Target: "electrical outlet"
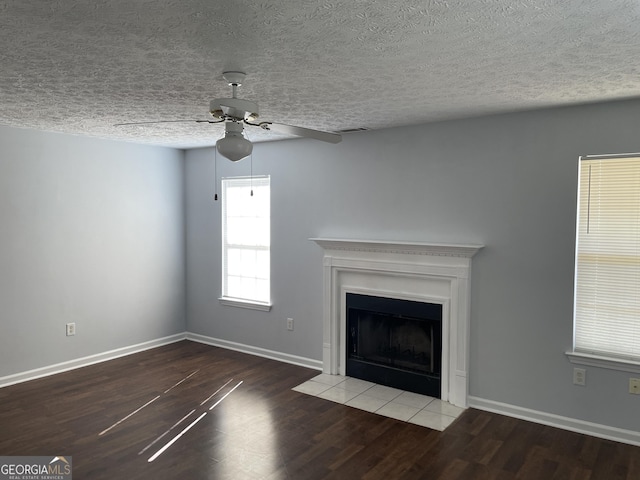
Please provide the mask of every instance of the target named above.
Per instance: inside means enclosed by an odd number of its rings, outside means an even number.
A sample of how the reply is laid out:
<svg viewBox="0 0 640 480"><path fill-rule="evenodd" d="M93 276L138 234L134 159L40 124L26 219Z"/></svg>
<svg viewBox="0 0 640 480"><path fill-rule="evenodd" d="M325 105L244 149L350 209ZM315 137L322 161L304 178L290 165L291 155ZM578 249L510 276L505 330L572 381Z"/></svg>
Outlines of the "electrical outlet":
<svg viewBox="0 0 640 480"><path fill-rule="evenodd" d="M74 323L67 323L66 326L66 336L74 336L76 333L76 324Z"/></svg>
<svg viewBox="0 0 640 480"><path fill-rule="evenodd" d="M582 368L574 368L573 373L573 384L583 386L585 386L586 382L586 370Z"/></svg>
<svg viewBox="0 0 640 480"><path fill-rule="evenodd" d="M630 378L629 381L629 393L634 394L640 394L640 378Z"/></svg>
<svg viewBox="0 0 640 480"><path fill-rule="evenodd" d="M293 322L293 318L287 318L287 330L292 331L294 328Z"/></svg>

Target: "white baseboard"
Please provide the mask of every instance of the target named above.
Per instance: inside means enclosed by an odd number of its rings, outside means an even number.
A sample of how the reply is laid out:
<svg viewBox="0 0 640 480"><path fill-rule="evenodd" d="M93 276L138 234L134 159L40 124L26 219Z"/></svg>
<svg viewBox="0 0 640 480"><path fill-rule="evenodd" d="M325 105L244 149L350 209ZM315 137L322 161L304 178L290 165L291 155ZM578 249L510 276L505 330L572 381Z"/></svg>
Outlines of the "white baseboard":
<svg viewBox="0 0 640 480"><path fill-rule="evenodd" d="M192 333L187 333L186 338L189 340L214 346L236 351L295 365L322 371L322 361L312 359L288 354L261 348L206 336Z"/></svg>
<svg viewBox="0 0 640 480"><path fill-rule="evenodd" d="M487 411L562 429L628 444L640 446L640 432L622 429L562 416L529 409L517 406L471 396L468 396L468 406Z"/></svg>
<svg viewBox="0 0 640 480"><path fill-rule="evenodd" d="M102 362L165 345L186 339L187 334L185 332L146 342L80 358L44 367L2 377L0 377L0 388L71 370Z"/></svg>

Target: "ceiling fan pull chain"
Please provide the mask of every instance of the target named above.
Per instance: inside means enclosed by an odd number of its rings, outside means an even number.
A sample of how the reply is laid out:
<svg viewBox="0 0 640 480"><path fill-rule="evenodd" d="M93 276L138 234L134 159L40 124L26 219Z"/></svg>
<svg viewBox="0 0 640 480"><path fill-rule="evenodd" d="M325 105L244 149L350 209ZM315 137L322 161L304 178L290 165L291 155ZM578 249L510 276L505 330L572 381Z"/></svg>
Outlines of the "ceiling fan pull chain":
<svg viewBox="0 0 640 480"><path fill-rule="evenodd" d="M214 148L214 180L215 184L214 191L214 201L217 201L218 199L217 186L218 188L217 173L217 148Z"/></svg>

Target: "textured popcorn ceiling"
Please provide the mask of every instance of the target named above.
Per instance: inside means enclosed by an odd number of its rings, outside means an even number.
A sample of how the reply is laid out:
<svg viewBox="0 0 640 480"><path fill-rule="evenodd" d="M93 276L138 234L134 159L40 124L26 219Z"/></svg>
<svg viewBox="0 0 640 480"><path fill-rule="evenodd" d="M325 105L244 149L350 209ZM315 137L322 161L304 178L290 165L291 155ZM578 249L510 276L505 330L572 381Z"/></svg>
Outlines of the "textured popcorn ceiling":
<svg viewBox="0 0 640 480"><path fill-rule="evenodd" d="M640 0L294 0L0 0L0 124L186 148L213 144L222 134L222 126L192 123L134 127L113 127L118 122L207 118L208 104L212 98L231 96L221 75L224 70L244 70L248 75L239 96L260 103L261 119L330 131L363 127L371 129L489 113L640 96ZM248 134L253 141L280 138L252 128Z"/></svg>

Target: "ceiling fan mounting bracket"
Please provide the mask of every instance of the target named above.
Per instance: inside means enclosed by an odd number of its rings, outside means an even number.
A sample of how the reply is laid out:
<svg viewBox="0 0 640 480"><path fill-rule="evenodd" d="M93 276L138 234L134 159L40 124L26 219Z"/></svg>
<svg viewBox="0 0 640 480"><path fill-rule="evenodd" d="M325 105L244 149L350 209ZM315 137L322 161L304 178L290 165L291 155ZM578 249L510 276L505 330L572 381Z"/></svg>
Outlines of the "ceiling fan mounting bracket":
<svg viewBox="0 0 640 480"><path fill-rule="evenodd" d="M245 72L233 71L229 71L227 72L223 72L223 78L227 81L230 86L241 86L246 76Z"/></svg>

